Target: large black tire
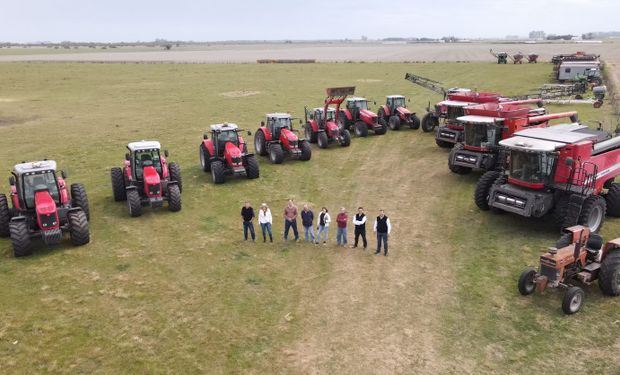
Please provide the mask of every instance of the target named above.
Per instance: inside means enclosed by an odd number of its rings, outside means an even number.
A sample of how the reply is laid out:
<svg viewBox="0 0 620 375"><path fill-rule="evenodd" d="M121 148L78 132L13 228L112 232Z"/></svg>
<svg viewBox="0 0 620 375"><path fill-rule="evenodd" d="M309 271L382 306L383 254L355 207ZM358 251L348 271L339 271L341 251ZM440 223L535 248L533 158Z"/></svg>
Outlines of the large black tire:
<svg viewBox="0 0 620 375"><path fill-rule="evenodd" d="M211 168L210 166L212 177L213 183L217 184L221 184L225 182L225 167L222 161L216 160L211 163Z"/></svg>
<svg viewBox="0 0 620 375"><path fill-rule="evenodd" d="M568 194L563 194L558 197L555 203L553 211L553 216L555 224L561 229L565 229L566 225L569 203L570 195Z"/></svg>
<svg viewBox="0 0 620 375"><path fill-rule="evenodd" d="M168 206L169 210L173 212L177 212L181 210L182 208L182 203L181 192L178 186L176 185L169 185L168 188Z"/></svg>
<svg viewBox="0 0 620 375"><path fill-rule="evenodd" d="M582 307L585 300L585 294L583 290L579 287L573 286L568 289L563 298L562 303L562 309L565 314L570 315L574 314L581 310Z"/></svg>
<svg viewBox="0 0 620 375"><path fill-rule="evenodd" d="M310 123L306 123L304 127L305 138L311 143L316 143L317 141L317 137L318 133L314 132Z"/></svg>
<svg viewBox="0 0 620 375"><path fill-rule="evenodd" d="M246 175L248 179L254 179L258 178L260 173L259 170L259 164L257 160L254 156L249 156L245 159L247 160L246 169Z"/></svg>
<svg viewBox="0 0 620 375"><path fill-rule="evenodd" d="M12 241L13 247L14 256L19 257L28 256L32 254L32 244L27 223L24 221L14 221L9 224L10 230L10 236Z"/></svg>
<svg viewBox="0 0 620 375"><path fill-rule="evenodd" d="M437 145L442 148L450 148L454 147L455 144L450 142L448 142L441 140L437 139L435 140Z"/></svg>
<svg viewBox="0 0 620 375"><path fill-rule="evenodd" d="M126 194L125 183L122 169L117 167L111 168L111 181L113 192L113 197L115 201L123 201L127 199Z"/></svg>
<svg viewBox="0 0 620 375"><path fill-rule="evenodd" d="M385 123L384 121L383 123L379 123L380 127L375 129L374 131L375 135L382 135L386 134L388 127Z"/></svg>
<svg viewBox="0 0 620 375"><path fill-rule="evenodd" d="M69 224L69 230L72 243L76 246L81 246L86 244L90 242L89 228L89 224L86 216L84 212L80 210L76 211L69 212L67 216Z"/></svg>
<svg viewBox="0 0 620 375"><path fill-rule="evenodd" d="M610 296L620 296L620 249L614 248L608 253L602 263L599 275L599 279L598 281L599 287L604 294Z"/></svg>
<svg viewBox="0 0 620 375"><path fill-rule="evenodd" d="M210 159L210 155L204 144L201 144L199 148L199 155L201 167L204 172L211 172L211 164L209 160Z"/></svg>
<svg viewBox="0 0 620 375"><path fill-rule="evenodd" d="M601 228L603 224L605 219L606 207L605 199L598 195L592 195L587 198L584 202L582 207L580 216L578 220L578 224L588 226L592 232L598 232Z"/></svg>
<svg viewBox="0 0 620 375"><path fill-rule="evenodd" d="M359 137L366 137L368 134L368 125L362 121L356 121L354 125L354 131L356 136Z"/></svg>
<svg viewBox="0 0 620 375"><path fill-rule="evenodd" d="M534 281L537 271L532 268L526 268L521 274L519 278L518 285L518 289L521 295L525 296L530 295L535 291L536 285Z"/></svg>
<svg viewBox="0 0 620 375"><path fill-rule="evenodd" d="M9 225L11 217L11 211L9 210L7 198L4 194L0 194L0 237L10 237L10 232Z"/></svg>
<svg viewBox="0 0 620 375"><path fill-rule="evenodd" d="M342 138L340 143L342 147L346 147L350 146L351 140L351 136L349 130L345 129L340 132L342 132L341 136Z"/></svg>
<svg viewBox="0 0 620 375"><path fill-rule="evenodd" d="M141 198L137 190L133 189L126 192L127 198L127 204L129 213L131 217L137 217L141 216L142 211Z"/></svg>
<svg viewBox="0 0 620 375"><path fill-rule="evenodd" d="M310 145L308 141L304 140L299 142L299 146L301 151L301 154L299 159L302 161L307 161L311 159L311 155L312 153Z"/></svg>
<svg viewBox="0 0 620 375"><path fill-rule="evenodd" d="M448 166L450 170L454 173L463 175L471 172L473 168L470 168L462 166L454 165L454 161L456 153L457 152L463 149L463 144L459 143L450 151L448 158Z"/></svg>
<svg viewBox="0 0 620 375"><path fill-rule="evenodd" d="M501 176L501 172L497 171L486 171L480 178L476 186L474 197L475 203L481 210L486 211L490 209L489 202L489 192L492 186L497 179Z"/></svg>
<svg viewBox="0 0 620 375"><path fill-rule="evenodd" d="M620 184L616 183L612 183L605 197L607 209L607 214L616 217L620 217Z"/></svg>
<svg viewBox="0 0 620 375"><path fill-rule="evenodd" d="M284 160L284 152L281 145L278 143L272 143L269 147L269 155L271 163L276 164L281 164Z"/></svg>
<svg viewBox="0 0 620 375"><path fill-rule="evenodd" d="M560 237L556 242L555 246L557 249L561 249L570 245L573 243L573 234L571 233L563 233Z"/></svg>
<svg viewBox="0 0 620 375"><path fill-rule="evenodd" d="M87 220L90 220L89 201L87 195L86 190L83 184L79 183L75 183L70 186L71 197L72 203L72 207L80 207L86 216Z"/></svg>
<svg viewBox="0 0 620 375"><path fill-rule="evenodd" d="M425 132L432 132L439 123L437 118L430 112L427 112L423 117L421 122L422 130Z"/></svg>
<svg viewBox="0 0 620 375"><path fill-rule="evenodd" d="M317 136L317 143L319 148L327 148L329 144L328 138L326 132L322 131L323 132L319 132Z"/></svg>
<svg viewBox="0 0 620 375"><path fill-rule="evenodd" d="M266 142L266 138L264 133L262 129L259 129L256 133L254 139L254 146L256 154L257 154L261 156L266 156L268 152L267 153Z"/></svg>
<svg viewBox="0 0 620 375"><path fill-rule="evenodd" d="M170 180L172 181L176 181L180 192L182 193L183 189L183 184L180 165L179 164L175 162L171 162L169 165L169 172Z"/></svg>
<svg viewBox="0 0 620 375"><path fill-rule="evenodd" d="M414 114L412 114L411 117L409 125L411 129L416 130L420 128L421 122L419 118Z"/></svg>
<svg viewBox="0 0 620 375"><path fill-rule="evenodd" d="M399 130L401 125L401 121L399 117L395 115L392 115L388 120L388 124L390 129L393 130Z"/></svg>

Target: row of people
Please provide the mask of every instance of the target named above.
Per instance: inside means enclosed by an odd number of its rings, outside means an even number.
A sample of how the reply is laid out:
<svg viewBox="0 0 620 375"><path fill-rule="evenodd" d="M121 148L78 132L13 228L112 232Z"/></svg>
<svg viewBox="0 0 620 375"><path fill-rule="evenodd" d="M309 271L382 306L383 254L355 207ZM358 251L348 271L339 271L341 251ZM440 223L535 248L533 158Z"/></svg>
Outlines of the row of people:
<svg viewBox="0 0 620 375"><path fill-rule="evenodd" d="M288 240L289 233L292 229L295 242L300 240L296 219L301 218L305 241L318 244L322 241L323 245L327 245L329 228L332 221L328 209L323 206L317 217L307 204L303 204L303 208L300 212L291 198L283 210L284 226L284 241ZM247 242L249 237L255 242L254 218L258 217L258 222L261 228L264 243L268 235L270 243L274 241L272 229L273 217L270 209L266 203L262 203L257 216L249 201L241 208L241 216L243 223L244 238ZM385 214L384 210L380 210L373 224L373 232L376 233L377 243L376 254L380 254L383 246L384 256L388 255L388 238L391 232L391 221ZM364 250L369 245L366 236L366 227L367 217L363 207L359 207L352 219L354 227L354 244L350 247L357 248L361 237ZM341 207L336 219L337 230L336 235L337 246L347 246L347 229L349 219L345 208ZM316 220L316 233L315 230L315 218Z"/></svg>

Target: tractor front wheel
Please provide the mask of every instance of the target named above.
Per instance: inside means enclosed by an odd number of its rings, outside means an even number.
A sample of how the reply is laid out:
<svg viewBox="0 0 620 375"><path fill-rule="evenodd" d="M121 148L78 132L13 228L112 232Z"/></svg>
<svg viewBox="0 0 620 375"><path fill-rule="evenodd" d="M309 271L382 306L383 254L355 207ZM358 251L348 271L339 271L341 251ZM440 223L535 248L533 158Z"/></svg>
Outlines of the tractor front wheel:
<svg viewBox="0 0 620 375"><path fill-rule="evenodd" d="M177 212L181 210L182 206L182 202L181 193L180 189L178 185L169 185L168 188L168 206L169 210L173 212Z"/></svg>
<svg viewBox="0 0 620 375"><path fill-rule="evenodd" d="M585 294L583 290L579 287L572 286L568 289L563 298L562 305L562 309L565 314L570 315L577 313L582 307L585 300Z"/></svg>
<svg viewBox="0 0 620 375"><path fill-rule="evenodd" d="M382 135L386 134L388 128L387 123L386 125L384 120L383 122L379 122L380 127L379 128L375 128L374 133L375 131L375 135Z"/></svg>
<svg viewBox="0 0 620 375"><path fill-rule="evenodd" d="M448 165L450 170L454 173L463 175L471 172L473 168L470 168L462 166L454 165L454 161L456 156L456 152L457 152L462 149L463 149L463 145L459 143L450 151L448 159Z"/></svg>
<svg viewBox="0 0 620 375"><path fill-rule="evenodd" d="M284 152L282 146L278 143L272 143L269 147L269 151L270 159L271 163L276 164L280 164L283 162L284 158Z"/></svg>
<svg viewBox="0 0 620 375"><path fill-rule="evenodd" d="M486 211L490 210L489 201L489 193L491 188L497 179L500 177L501 173L497 171L488 171L481 176L476 186L474 197L475 203L481 210Z"/></svg>
<svg viewBox="0 0 620 375"><path fill-rule="evenodd" d="M246 171L246 175L248 179L255 179L259 177L259 164L257 160L254 156L248 156L247 158Z"/></svg>
<svg viewBox="0 0 620 375"><path fill-rule="evenodd" d="M115 201L123 201L127 199L126 194L125 183L122 169L117 167L111 168L111 180L113 192L113 197Z"/></svg>
<svg viewBox="0 0 620 375"><path fill-rule="evenodd" d="M599 279L598 281L599 287L604 294L610 296L620 296L620 249L615 248L607 251L609 251L603 261L601 267L599 274Z"/></svg>
<svg viewBox="0 0 620 375"><path fill-rule="evenodd" d="M303 161L307 161L311 159L311 152L312 154L311 148L309 142L304 140L305 141L300 141L300 142L299 146L301 150L301 154L299 159Z"/></svg>
<svg viewBox="0 0 620 375"><path fill-rule="evenodd" d="M430 112L427 112L423 117L421 122L422 130L425 132L432 132L439 123L437 118Z"/></svg>
<svg viewBox="0 0 620 375"><path fill-rule="evenodd" d="M141 216L142 211L141 199L139 193L136 189L126 191L128 210L131 217L137 217Z"/></svg>
<svg viewBox="0 0 620 375"><path fill-rule="evenodd" d="M75 211L69 212L67 216L70 226L69 230L72 243L76 246L81 246L86 244L90 242L89 225L85 212L79 210Z"/></svg>
<svg viewBox="0 0 620 375"><path fill-rule="evenodd" d="M7 200L6 195L0 193L0 237L8 237L10 234L9 225L11 217L11 212L9 209Z"/></svg>
<svg viewBox="0 0 620 375"><path fill-rule="evenodd" d="M401 121L399 117L395 115L393 116L391 116L388 121L388 124L391 130L399 130L401 125Z"/></svg>
<svg viewBox="0 0 620 375"><path fill-rule="evenodd" d="M342 147L346 147L350 146L351 140L351 136L349 130L345 129L343 130L342 131L341 138L341 142L340 143Z"/></svg>
<svg viewBox="0 0 620 375"><path fill-rule="evenodd" d="M317 138L317 143L319 148L327 148L328 146L328 138L326 132L322 131L324 132L319 132Z"/></svg>
<svg viewBox="0 0 620 375"><path fill-rule="evenodd" d="M10 223L10 236L12 241L13 247L14 256L19 257L28 256L32 254L32 244L31 240L28 226L26 221L14 221Z"/></svg>
<svg viewBox="0 0 620 375"><path fill-rule="evenodd" d="M254 140L255 153L261 156L266 156L267 154L266 142L266 138L264 133L262 129L259 129L256 134Z"/></svg>
<svg viewBox="0 0 620 375"><path fill-rule="evenodd" d="M205 144L201 144L199 150L199 154L201 167L204 172L210 172L211 170L210 156L208 151L204 145Z"/></svg>
<svg viewBox="0 0 620 375"><path fill-rule="evenodd" d="M604 199L599 195L592 195L587 198L584 202L582 207L580 216L577 224L588 226L592 232L598 232L601 228L605 219L606 207L605 199Z"/></svg>
<svg viewBox="0 0 620 375"><path fill-rule="evenodd" d="M169 172L170 180L172 181L176 181L180 192L182 193L183 187L183 183L181 173L181 169L179 164L175 162L171 162L169 165Z"/></svg>
<svg viewBox="0 0 620 375"><path fill-rule="evenodd" d="M536 286L535 281L536 276L537 272L532 268L526 268L521 274L519 278L518 285L518 289L521 295L525 296L530 295L534 292Z"/></svg>
<svg viewBox="0 0 620 375"><path fill-rule="evenodd" d="M212 176L213 183L217 184L221 184L225 182L224 176L225 172L224 174L225 168L223 162L222 162L218 160L212 162L210 168Z"/></svg>
<svg viewBox="0 0 620 375"><path fill-rule="evenodd" d="M90 220L90 216L89 203L87 195L86 190L83 184L79 183L75 183L70 186L71 197L72 201L72 206L81 208L86 216L87 220Z"/></svg>
<svg viewBox="0 0 620 375"><path fill-rule="evenodd" d="M416 130L420 128L421 122L419 118L414 114L412 114L410 119L411 121L409 125L411 129Z"/></svg>
<svg viewBox="0 0 620 375"><path fill-rule="evenodd" d="M362 121L359 121L355 122L354 127L355 135L358 137L366 137L368 134L368 128L367 124Z"/></svg>

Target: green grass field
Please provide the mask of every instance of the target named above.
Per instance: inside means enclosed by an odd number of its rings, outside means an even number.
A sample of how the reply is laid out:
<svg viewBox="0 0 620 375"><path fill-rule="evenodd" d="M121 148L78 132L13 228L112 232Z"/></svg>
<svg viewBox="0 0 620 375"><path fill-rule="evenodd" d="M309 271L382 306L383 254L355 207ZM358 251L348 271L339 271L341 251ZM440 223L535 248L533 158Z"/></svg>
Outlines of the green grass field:
<svg viewBox="0 0 620 375"><path fill-rule="evenodd" d="M53 157L69 174L69 182L84 182L91 202L91 244L77 249L67 243L46 249L40 242L33 257L15 260L9 239L0 239L0 372L5 373L383 373L620 373L620 298L604 298L596 285L586 288L587 302L582 312L569 318L560 312L560 294L553 290L530 298L519 297L515 282L525 265L535 265L539 254L556 241L559 232L544 222L478 211L471 198L478 175L458 176L448 171L446 150L436 148L432 134L408 130L353 140L350 148L314 149L310 163L290 161L275 167L262 158L260 180L231 179L216 187L198 165L198 145L209 124L228 121L254 131L265 113L285 110L302 117L304 105L319 106L327 86L356 85L358 94L380 102L388 94L406 94L417 112L441 98L402 79L407 71L442 80L446 85L496 90L507 96L527 92L550 79L550 64L499 66L491 63L258 65L88 64L9 64L0 64L0 169L6 173L19 161ZM317 207L366 207L372 216L383 207L394 224L390 257L374 257L367 251L282 242L281 212L288 198ZM184 170L183 211L147 210L141 218L129 219L125 205L112 200L108 169L121 165L127 141L157 138ZM239 211L244 200L269 203L274 214L275 244L243 243ZM575 106L584 122L603 121L607 129L615 126L611 109ZM606 239L620 235L620 220L609 218L601 231ZM249 96L235 97L238 92L259 92ZM335 242L335 228L330 229L330 242ZM548 107L555 112L572 108ZM1 191L9 191L4 178Z"/></svg>

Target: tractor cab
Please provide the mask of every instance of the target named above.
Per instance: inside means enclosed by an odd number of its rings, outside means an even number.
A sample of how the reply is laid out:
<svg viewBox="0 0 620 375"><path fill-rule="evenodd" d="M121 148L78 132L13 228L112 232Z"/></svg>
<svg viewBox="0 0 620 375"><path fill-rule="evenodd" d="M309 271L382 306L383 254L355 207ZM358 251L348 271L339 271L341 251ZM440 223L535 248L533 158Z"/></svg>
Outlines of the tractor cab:
<svg viewBox="0 0 620 375"><path fill-rule="evenodd" d="M32 162L17 164L12 172L13 176L11 180L11 185L15 186L16 197L20 204L21 208L22 204L25 209L35 209L35 198L38 192L48 192L50 197L56 204L60 204L60 190L56 175L56 161L44 161Z"/></svg>
<svg viewBox="0 0 620 375"><path fill-rule="evenodd" d="M404 96L398 95L392 95L386 97L386 104L389 108L390 109L390 113L393 113L397 108L401 107L406 108L406 101Z"/></svg>
<svg viewBox="0 0 620 375"><path fill-rule="evenodd" d="M346 101L346 107L350 112L354 118L358 118L361 111L364 110L368 110L368 100L364 98L356 97L352 97L354 98L348 98Z"/></svg>
<svg viewBox="0 0 620 375"><path fill-rule="evenodd" d="M504 118L475 115L467 115L456 118L464 127L464 144L472 148L483 148L487 149L497 146L498 142L502 139L502 134Z"/></svg>
<svg viewBox="0 0 620 375"><path fill-rule="evenodd" d="M267 126L271 135L272 135L271 139L279 139L280 137L281 130L284 129L292 130L292 125L291 116L286 113L274 113L270 114L267 114Z"/></svg>
<svg viewBox="0 0 620 375"><path fill-rule="evenodd" d="M465 107L476 104L477 103L451 100L444 100L436 105L441 108L440 112L440 116L444 118L447 123L456 123L457 118L465 115Z"/></svg>
<svg viewBox="0 0 620 375"><path fill-rule="evenodd" d="M127 147L129 151L127 159L130 163L133 176L132 176L135 181L143 181L144 177L144 172L146 168L151 167L156 171L160 178L163 177L163 165L160 151L161 147L159 142L153 141L141 141L139 142L133 142L128 144Z"/></svg>
<svg viewBox="0 0 620 375"><path fill-rule="evenodd" d="M241 152L244 144L242 138L237 134L241 131L238 126L235 124L223 123L225 124L219 124L211 125L212 142L214 148L215 156L224 158L227 147L231 147L238 148ZM230 144L230 146L226 145Z"/></svg>
<svg viewBox="0 0 620 375"><path fill-rule="evenodd" d="M334 108L328 108L326 113L323 107L320 108L315 108L314 111L314 118L317 122L319 127L323 127L326 121L327 122L334 121L335 119L336 112Z"/></svg>

